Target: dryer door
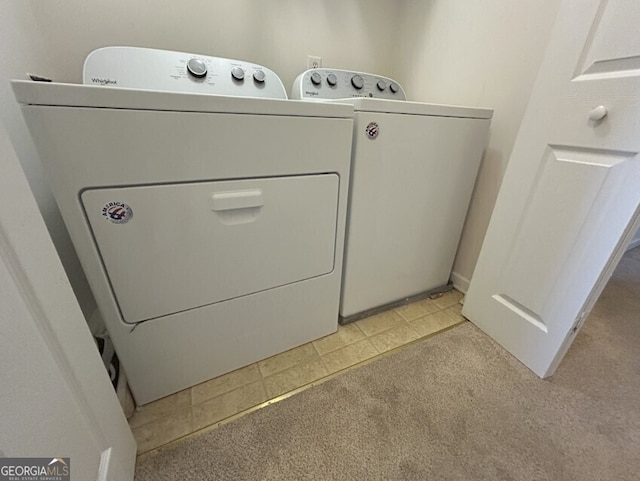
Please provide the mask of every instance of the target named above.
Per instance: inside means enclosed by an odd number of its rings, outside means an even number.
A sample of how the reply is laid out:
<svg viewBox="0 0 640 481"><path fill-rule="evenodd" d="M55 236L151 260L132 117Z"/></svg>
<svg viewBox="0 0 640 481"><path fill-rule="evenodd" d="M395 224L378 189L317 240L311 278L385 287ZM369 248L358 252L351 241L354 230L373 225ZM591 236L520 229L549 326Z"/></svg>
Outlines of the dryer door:
<svg viewBox="0 0 640 481"><path fill-rule="evenodd" d="M105 269L125 322L134 323L246 295L329 273L334 269L334 261L339 179L335 174L119 188L89 189L81 197Z"/></svg>

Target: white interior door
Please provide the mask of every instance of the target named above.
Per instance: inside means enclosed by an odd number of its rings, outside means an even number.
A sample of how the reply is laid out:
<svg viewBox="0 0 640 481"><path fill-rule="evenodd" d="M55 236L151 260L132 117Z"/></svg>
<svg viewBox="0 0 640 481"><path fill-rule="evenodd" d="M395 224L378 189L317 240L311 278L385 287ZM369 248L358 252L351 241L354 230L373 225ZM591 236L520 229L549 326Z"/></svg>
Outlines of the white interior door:
<svg viewBox="0 0 640 481"><path fill-rule="evenodd" d="M0 122L0 259L0 384L2 388L0 399L0 457L21 458L69 458L71 480L128 481L133 479L136 450L135 442L84 319L30 190L6 135L4 127ZM21 465L27 461L17 460L14 464Z"/></svg>
<svg viewBox="0 0 640 481"><path fill-rule="evenodd" d="M640 37L636 32L640 21L640 3L636 0L565 0L561 5L553 34L522 123L464 306L462 313L541 377L551 375L616 264L637 223L637 212L640 198Z"/></svg>

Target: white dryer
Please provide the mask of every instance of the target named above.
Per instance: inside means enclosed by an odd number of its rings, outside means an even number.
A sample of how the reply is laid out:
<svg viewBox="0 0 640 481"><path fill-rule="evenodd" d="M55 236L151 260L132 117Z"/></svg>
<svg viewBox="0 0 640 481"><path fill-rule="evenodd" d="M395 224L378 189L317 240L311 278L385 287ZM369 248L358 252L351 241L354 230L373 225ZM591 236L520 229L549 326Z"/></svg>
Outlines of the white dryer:
<svg viewBox="0 0 640 481"><path fill-rule="evenodd" d="M352 129L352 106L288 101L279 77L267 68L246 62L183 53L124 47L100 49L86 59L84 75L87 85L13 81L13 88L42 160L54 194L138 404L144 404L190 386L336 331L337 327Z"/></svg>
<svg viewBox="0 0 640 481"><path fill-rule="evenodd" d="M402 87L392 79L378 75L335 69L322 68L309 70L299 75L292 86L291 98L352 104L355 110L352 155L351 185L340 312L342 323L350 322L384 309L449 289L450 275L475 181L488 134L492 110L487 109L408 102Z"/></svg>

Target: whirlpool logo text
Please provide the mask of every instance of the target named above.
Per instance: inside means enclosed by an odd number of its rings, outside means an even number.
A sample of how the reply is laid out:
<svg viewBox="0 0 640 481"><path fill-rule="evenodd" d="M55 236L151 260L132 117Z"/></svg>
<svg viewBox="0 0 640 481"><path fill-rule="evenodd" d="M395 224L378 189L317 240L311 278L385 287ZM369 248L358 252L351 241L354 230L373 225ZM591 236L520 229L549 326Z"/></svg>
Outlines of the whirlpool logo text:
<svg viewBox="0 0 640 481"><path fill-rule="evenodd" d="M104 86L115 85L117 85L117 80L105 78L91 78L92 83Z"/></svg>

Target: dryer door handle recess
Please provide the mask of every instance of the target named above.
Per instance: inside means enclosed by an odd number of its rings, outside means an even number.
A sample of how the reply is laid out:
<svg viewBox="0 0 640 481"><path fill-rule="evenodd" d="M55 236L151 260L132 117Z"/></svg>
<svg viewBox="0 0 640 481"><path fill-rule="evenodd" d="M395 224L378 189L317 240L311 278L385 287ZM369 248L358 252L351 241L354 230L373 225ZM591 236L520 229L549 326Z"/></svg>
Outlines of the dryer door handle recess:
<svg viewBox="0 0 640 481"><path fill-rule="evenodd" d="M211 208L215 211L224 211L262 207L264 203L263 193L261 189L254 189L250 190L236 191L218 192L211 195Z"/></svg>

